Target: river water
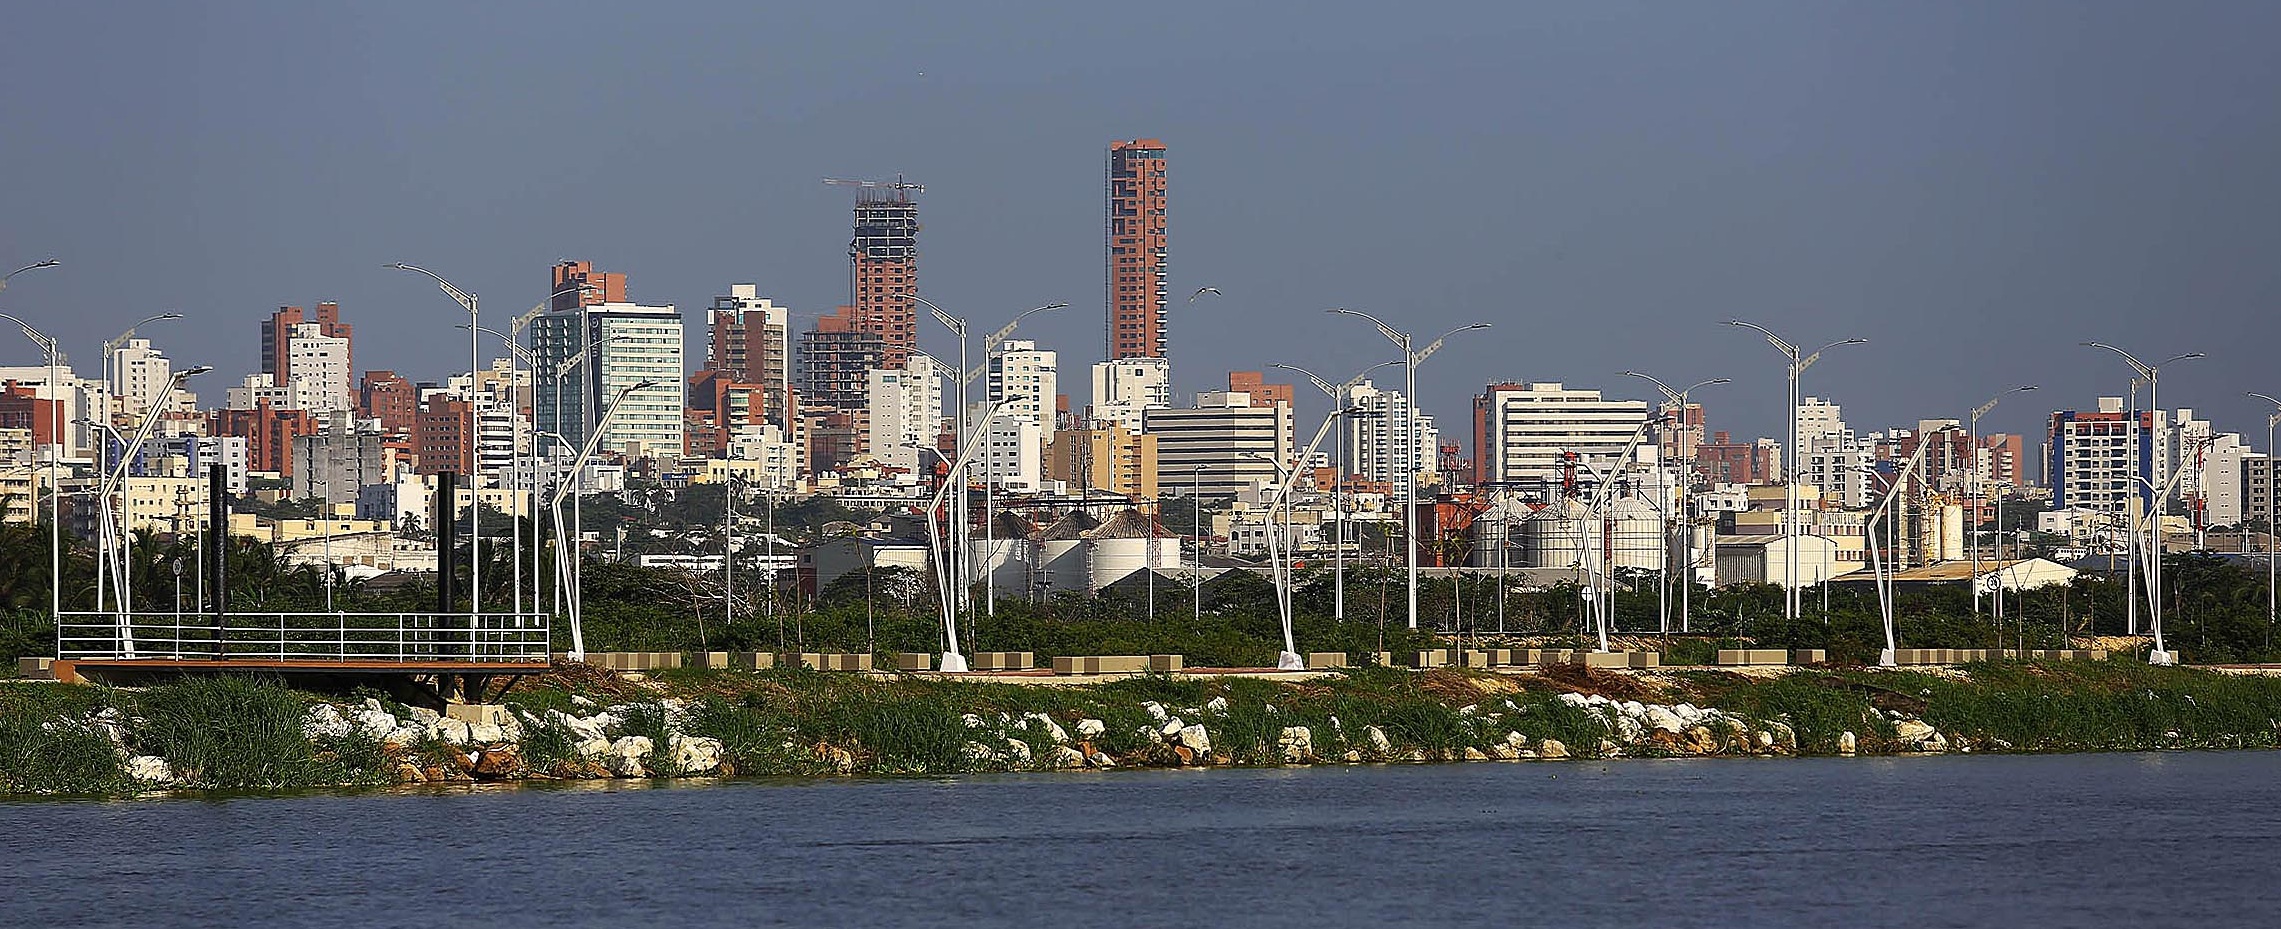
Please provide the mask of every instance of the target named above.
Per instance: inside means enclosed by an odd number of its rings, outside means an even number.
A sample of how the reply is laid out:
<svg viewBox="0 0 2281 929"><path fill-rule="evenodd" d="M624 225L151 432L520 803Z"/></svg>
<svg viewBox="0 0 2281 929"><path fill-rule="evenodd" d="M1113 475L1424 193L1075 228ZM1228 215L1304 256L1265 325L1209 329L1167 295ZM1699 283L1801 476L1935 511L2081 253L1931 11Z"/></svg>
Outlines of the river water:
<svg viewBox="0 0 2281 929"><path fill-rule="evenodd" d="M756 781L0 804L0 926L739 926L1348 926L1517 924L1578 927L1701 926L2280 926L2281 753L2154 754L1593 762L985 776L938 780Z"/></svg>

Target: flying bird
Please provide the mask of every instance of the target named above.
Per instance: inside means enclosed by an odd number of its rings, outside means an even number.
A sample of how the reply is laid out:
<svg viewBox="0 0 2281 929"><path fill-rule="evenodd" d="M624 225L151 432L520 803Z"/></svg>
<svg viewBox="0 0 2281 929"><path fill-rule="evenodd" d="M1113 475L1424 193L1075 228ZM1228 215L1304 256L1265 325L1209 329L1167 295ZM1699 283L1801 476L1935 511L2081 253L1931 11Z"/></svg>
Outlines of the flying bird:
<svg viewBox="0 0 2281 929"><path fill-rule="evenodd" d="M1189 298L1188 302L1193 303L1195 299L1207 293L1217 296L1224 296L1218 288L1207 286L1201 287Z"/></svg>

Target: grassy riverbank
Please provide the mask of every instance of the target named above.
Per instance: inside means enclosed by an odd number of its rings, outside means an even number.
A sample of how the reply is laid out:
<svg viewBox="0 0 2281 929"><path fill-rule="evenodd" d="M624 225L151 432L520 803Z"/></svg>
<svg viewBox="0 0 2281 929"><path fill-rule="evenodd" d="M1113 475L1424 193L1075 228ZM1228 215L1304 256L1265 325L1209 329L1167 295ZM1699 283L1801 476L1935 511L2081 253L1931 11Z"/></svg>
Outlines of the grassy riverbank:
<svg viewBox="0 0 2281 929"><path fill-rule="evenodd" d="M408 782L705 775L936 775L983 771L1146 766L1362 763L1655 755L1892 753L1910 751L2083 751L2276 747L2281 741L2281 679L2147 666L2127 659L2096 663L1996 663L1937 670L1810 669L1775 675L1686 669L1641 674L1567 668L1518 676L1453 670L1358 669L1302 682L1152 676L1084 686L1036 686L792 671L675 671L638 682L571 664L508 696L510 719L473 727L367 694L316 696L251 678L196 679L133 691L57 684L0 683L0 794L118 795L154 789L267 789Z"/></svg>

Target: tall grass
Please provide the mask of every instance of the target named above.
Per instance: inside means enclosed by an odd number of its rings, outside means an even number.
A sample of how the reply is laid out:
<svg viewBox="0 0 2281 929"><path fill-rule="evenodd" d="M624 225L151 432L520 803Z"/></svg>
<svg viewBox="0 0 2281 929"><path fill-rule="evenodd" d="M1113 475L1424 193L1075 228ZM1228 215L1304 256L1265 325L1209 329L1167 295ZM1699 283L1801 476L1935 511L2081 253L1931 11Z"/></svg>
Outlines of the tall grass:
<svg viewBox="0 0 2281 929"><path fill-rule="evenodd" d="M134 703L143 721L134 736L138 750L168 759L183 786L206 788L278 788L385 782L388 760L378 741L357 731L319 745L303 734L301 725L306 706L302 697L278 683L242 676L190 677L143 691Z"/></svg>

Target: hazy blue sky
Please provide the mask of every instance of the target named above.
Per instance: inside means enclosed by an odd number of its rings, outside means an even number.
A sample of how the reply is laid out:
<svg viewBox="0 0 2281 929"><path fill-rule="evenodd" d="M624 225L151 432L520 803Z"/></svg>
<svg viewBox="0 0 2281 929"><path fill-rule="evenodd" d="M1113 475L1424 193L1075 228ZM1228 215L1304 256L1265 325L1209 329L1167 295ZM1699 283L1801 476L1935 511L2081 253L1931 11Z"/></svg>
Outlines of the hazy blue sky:
<svg viewBox="0 0 2281 929"><path fill-rule="evenodd" d="M2151 353L2210 352L2164 377L2164 405L2206 407L2262 445L2263 419L2242 391L2281 392L2274 356L2281 318L2281 4L2032 2L1547 4L588 3L150 4L15 3L0 48L0 263L68 262L16 278L0 306L55 329L90 370L98 341L148 313L177 308L191 319L149 332L181 363L213 363L206 398L257 365L256 321L275 306L337 299L358 329L358 363L431 379L464 362L463 314L419 279L380 266L398 259L435 268L483 297L497 324L544 298L549 264L574 257L629 274L635 299L679 304L700 339L702 308L730 282L752 281L808 318L844 300L849 194L818 179L905 174L923 184L922 291L983 327L1044 301L1075 305L1025 330L1062 351L1063 384L1083 404L1087 366L1102 353L1101 160L1110 138L1154 135L1170 146L1173 291L1219 286L1226 300L1176 309L1170 340L1183 396L1236 369L1284 361L1342 374L1389 355L1381 337L1322 308L1354 305L1424 331L1484 318L1497 328L1440 354L1422 371L1425 407L1462 434L1471 396L1488 380L1557 380L1643 396L1616 373L1635 366L1672 380L1734 377L1710 402L1713 429L1777 432L1782 391L1773 349L1719 322L1740 315L1811 343L1867 336L1808 375L1808 392L1838 399L1857 429L1956 415L2010 383L2041 383L1982 424L2040 436L2042 413L2122 390L2125 367L2075 343L2098 337ZM30 363L30 347L0 338L0 363Z"/></svg>

